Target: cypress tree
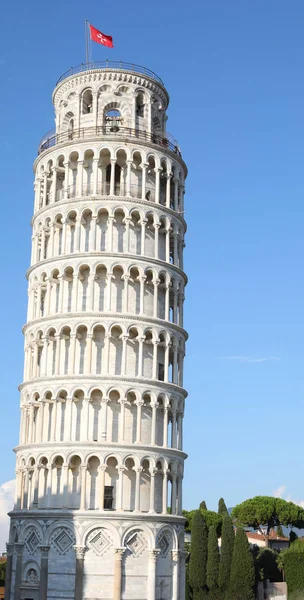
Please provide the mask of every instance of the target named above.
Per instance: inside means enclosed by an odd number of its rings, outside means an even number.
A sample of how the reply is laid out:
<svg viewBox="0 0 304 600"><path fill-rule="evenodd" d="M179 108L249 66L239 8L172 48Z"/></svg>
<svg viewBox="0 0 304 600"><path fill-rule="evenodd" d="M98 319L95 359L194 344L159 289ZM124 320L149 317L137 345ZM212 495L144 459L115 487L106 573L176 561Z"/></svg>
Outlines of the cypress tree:
<svg viewBox="0 0 304 600"><path fill-rule="evenodd" d="M281 525L278 525L276 531L276 535L279 537L284 537L284 534L283 529Z"/></svg>
<svg viewBox="0 0 304 600"><path fill-rule="evenodd" d="M215 526L210 526L208 534L208 554L207 563L206 578L207 586L209 591L208 596L211 600L219 600L220 597L218 585L219 567L219 561L220 561L218 545L218 541Z"/></svg>
<svg viewBox="0 0 304 600"><path fill-rule="evenodd" d="M219 567L219 577L218 581L219 587L223 594L227 591L229 585L231 566L233 553L235 538L234 530L231 518L227 514L223 518L221 542L220 564Z"/></svg>
<svg viewBox="0 0 304 600"><path fill-rule="evenodd" d="M220 498L218 504L218 514L223 515L221 516L227 515L229 514L224 500L223 498Z"/></svg>
<svg viewBox="0 0 304 600"><path fill-rule="evenodd" d="M254 592L255 578L255 572L253 558L245 531L241 528L238 528L236 533L231 568L229 591L229 597L233 600L254 600L255 596Z"/></svg>
<svg viewBox="0 0 304 600"><path fill-rule="evenodd" d="M207 506L205 501L203 500L200 504L199 508L202 510L207 510Z"/></svg>
<svg viewBox="0 0 304 600"><path fill-rule="evenodd" d="M194 515L192 522L191 533L191 551L189 567L189 582L192 589L193 599L196 600L203 600L206 596L206 575L207 559L208 537L208 532L206 524L201 514L200 510L197 510Z"/></svg>

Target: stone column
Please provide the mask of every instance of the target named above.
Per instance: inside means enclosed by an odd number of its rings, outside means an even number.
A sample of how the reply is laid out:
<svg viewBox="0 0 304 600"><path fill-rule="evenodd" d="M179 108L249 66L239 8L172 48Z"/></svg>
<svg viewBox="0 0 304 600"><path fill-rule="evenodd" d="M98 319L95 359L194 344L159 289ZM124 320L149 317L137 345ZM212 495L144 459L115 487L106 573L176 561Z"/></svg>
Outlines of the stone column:
<svg viewBox="0 0 304 600"><path fill-rule="evenodd" d="M166 207L169 208L170 208L170 204L171 180L172 173L168 173L167 175L166 188Z"/></svg>
<svg viewBox="0 0 304 600"><path fill-rule="evenodd" d="M62 488L63 502L62 504L64 509L68 508L68 464L63 463L62 468Z"/></svg>
<svg viewBox="0 0 304 600"><path fill-rule="evenodd" d="M122 561L123 555L125 551L125 548L114 548L114 575L113 596L113 600L121 600L122 580Z"/></svg>
<svg viewBox="0 0 304 600"><path fill-rule="evenodd" d="M171 512L174 516L176 513L176 509L177 489L177 478L176 473L172 473L172 486L171 505Z"/></svg>
<svg viewBox="0 0 304 600"><path fill-rule="evenodd" d="M81 487L80 506L80 510L85 510L86 508L86 482L87 466L85 465L81 465Z"/></svg>
<svg viewBox="0 0 304 600"><path fill-rule="evenodd" d="M48 555L50 547L51 546L46 546L40 545L41 557L40 579L39 600L47 600L48 580Z"/></svg>
<svg viewBox="0 0 304 600"><path fill-rule="evenodd" d="M116 159L111 159L111 163L110 182L110 196L114 196L115 178L115 171Z"/></svg>
<svg viewBox="0 0 304 600"><path fill-rule="evenodd" d="M159 204L160 200L160 174L161 170L160 168L156 168L154 169L155 173L155 203Z"/></svg>
<svg viewBox="0 0 304 600"><path fill-rule="evenodd" d="M172 550L172 600L178 600L179 582L179 551L177 550Z"/></svg>
<svg viewBox="0 0 304 600"><path fill-rule="evenodd" d="M167 447L168 443L168 406L165 406L164 409L164 433L163 446L166 447Z"/></svg>
<svg viewBox="0 0 304 600"><path fill-rule="evenodd" d="M102 406L101 425L101 439L106 441L107 437L107 406L109 399L107 398L102 398Z"/></svg>
<svg viewBox="0 0 304 600"><path fill-rule="evenodd" d="M141 442L141 419L142 411L143 401L139 400L140 401L136 401L137 409L137 413L136 432L136 439L135 443L138 444L142 443Z"/></svg>
<svg viewBox="0 0 304 600"><path fill-rule="evenodd" d="M147 163L143 163L141 166L142 170L142 192L141 196L142 200L145 200L146 186L146 176L148 164Z"/></svg>
<svg viewBox="0 0 304 600"><path fill-rule="evenodd" d="M145 241L146 229L147 219L142 219L140 225L141 223L141 253L140 251L141 256L144 256L145 254Z"/></svg>
<svg viewBox="0 0 304 600"><path fill-rule="evenodd" d="M14 600L20 600L21 595L20 591L20 587L22 575L22 562L24 546L24 543L19 542L14 544L16 553L16 561L15 582L15 587ZM46 596L45 599L46 600Z"/></svg>
<svg viewBox="0 0 304 600"><path fill-rule="evenodd" d="M138 377L142 377L143 369L143 344L145 340L145 338L144 337L140 337L138 338L139 346L139 352L138 371Z"/></svg>
<svg viewBox="0 0 304 600"><path fill-rule="evenodd" d="M166 284L165 301L165 319L166 321L170 321L170 292L171 284L169 283Z"/></svg>
<svg viewBox="0 0 304 600"><path fill-rule="evenodd" d="M158 287L160 283L160 281L159 279L155 279L153 283L154 283L154 288L153 307L153 316L154 318L158 318Z"/></svg>
<svg viewBox="0 0 304 600"><path fill-rule="evenodd" d="M86 342L86 352L84 370L85 374L91 375L92 350L92 334L88 332Z"/></svg>
<svg viewBox="0 0 304 600"><path fill-rule="evenodd" d="M134 512L140 512L140 478L142 470L143 470L142 467L140 467L136 469L136 474L135 493L135 507Z"/></svg>
<svg viewBox="0 0 304 600"><path fill-rule="evenodd" d="M163 473L163 483L162 506L162 512L163 514L167 514L168 493L168 472L169 472L166 468Z"/></svg>
<svg viewBox="0 0 304 600"><path fill-rule="evenodd" d="M14 546L11 542L6 544L7 556L6 576L5 581L5 595L4 600L10 600L11 596L11 586L12 572L13 550Z"/></svg>
<svg viewBox="0 0 304 600"><path fill-rule="evenodd" d="M99 502L99 510L104 510L104 495L105 483L105 479L106 465L100 465L99 468L99 475L100 479L99 494L100 499Z"/></svg>
<svg viewBox="0 0 304 600"><path fill-rule="evenodd" d="M172 433L171 446L172 448L176 448L177 446L177 439L176 432L177 428L176 426L177 422L176 417L176 409L174 408L172 408Z"/></svg>
<svg viewBox="0 0 304 600"><path fill-rule="evenodd" d="M158 372L157 370L158 364L157 360L158 356L158 350L159 340L153 340L153 371L152 375L153 379L158 379Z"/></svg>
<svg viewBox="0 0 304 600"><path fill-rule="evenodd" d="M76 557L76 564L75 587L75 600L83 600L83 579L84 565L85 547L81 546L74 546Z"/></svg>
<svg viewBox="0 0 304 600"><path fill-rule="evenodd" d="M159 235L160 223L154 223L154 232L155 230L154 239L154 258L158 259L159 253Z"/></svg>
<svg viewBox="0 0 304 600"><path fill-rule="evenodd" d="M166 262L170 263L170 231L171 231L170 227L165 230L166 235L165 242L166 249L165 256L165 258Z"/></svg>
<svg viewBox="0 0 304 600"><path fill-rule="evenodd" d="M186 570L185 564L187 555L188 555L188 552L184 551L180 551L179 553L180 557L179 572L179 600L185 600L185 590L186 584L185 580Z"/></svg>
<svg viewBox="0 0 304 600"><path fill-rule="evenodd" d="M128 335L122 334L121 338L122 340L122 366L121 373L122 371L122 376L126 375L126 363L127 345Z"/></svg>
<svg viewBox="0 0 304 600"><path fill-rule="evenodd" d="M129 217L125 217L124 221L126 226L124 240L125 240L124 247L124 251L127 253L129 253L129 238L130 224L131 218Z"/></svg>
<svg viewBox="0 0 304 600"><path fill-rule="evenodd" d="M164 382L168 382L169 368L169 349L170 345L171 344L167 343L165 345L165 350L164 369Z"/></svg>
<svg viewBox="0 0 304 600"><path fill-rule="evenodd" d="M157 469L152 468L151 470L150 468L150 502L149 513L154 513L155 511L155 476L157 472Z"/></svg>
<svg viewBox="0 0 304 600"><path fill-rule="evenodd" d="M146 277L144 276L140 276L140 311L139 309L140 315L143 315L144 313L144 293Z"/></svg>
<svg viewBox="0 0 304 600"><path fill-rule="evenodd" d="M151 549L153 550L149 550L148 572L147 593L147 600L155 600L156 594L156 570L157 560L160 550L156 549Z"/></svg>
<svg viewBox="0 0 304 600"><path fill-rule="evenodd" d="M123 474L124 470L125 470L123 466L119 466L118 469L119 474L118 491L116 503L116 509L117 511L121 511L123 506Z"/></svg>
<svg viewBox="0 0 304 600"><path fill-rule="evenodd" d="M178 485L177 504L177 513L178 515L182 515L182 488L183 478L181 475L178 479Z"/></svg>
<svg viewBox="0 0 304 600"><path fill-rule="evenodd" d="M119 442L122 443L124 442L125 422L125 405L127 401L125 398L121 398L119 402L121 407L120 412L119 431Z"/></svg>
<svg viewBox="0 0 304 600"><path fill-rule="evenodd" d="M16 484L15 503L15 509L20 511L21 507L21 502L22 488L23 478L23 474L21 469L17 469L16 472Z"/></svg>
<svg viewBox="0 0 304 600"><path fill-rule="evenodd" d="M99 157L93 159L93 174L92 172L93 178L93 195L95 195L97 194L98 184L98 171Z"/></svg>
<svg viewBox="0 0 304 600"><path fill-rule="evenodd" d="M132 160L127 160L127 186L126 193L127 197L130 197L131 195L131 170Z"/></svg>
<svg viewBox="0 0 304 600"><path fill-rule="evenodd" d="M155 445L156 441L155 442L156 434L156 425L157 413L157 409L158 405L156 401L154 401L151 403L152 413L152 417L151 436L151 445Z"/></svg>

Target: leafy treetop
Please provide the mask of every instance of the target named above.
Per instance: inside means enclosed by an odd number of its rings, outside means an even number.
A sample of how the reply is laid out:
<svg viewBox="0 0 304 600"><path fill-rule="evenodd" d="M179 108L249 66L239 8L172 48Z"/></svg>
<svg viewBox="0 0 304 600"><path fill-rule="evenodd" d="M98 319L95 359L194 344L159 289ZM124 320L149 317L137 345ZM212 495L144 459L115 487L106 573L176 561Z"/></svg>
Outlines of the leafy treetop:
<svg viewBox="0 0 304 600"><path fill-rule="evenodd" d="M262 531L262 527L266 528L266 535L268 536L271 528L281 525L302 528L304 527L304 509L294 503L278 498L266 496L258 496L249 499L234 507L232 513L232 517L240 524Z"/></svg>

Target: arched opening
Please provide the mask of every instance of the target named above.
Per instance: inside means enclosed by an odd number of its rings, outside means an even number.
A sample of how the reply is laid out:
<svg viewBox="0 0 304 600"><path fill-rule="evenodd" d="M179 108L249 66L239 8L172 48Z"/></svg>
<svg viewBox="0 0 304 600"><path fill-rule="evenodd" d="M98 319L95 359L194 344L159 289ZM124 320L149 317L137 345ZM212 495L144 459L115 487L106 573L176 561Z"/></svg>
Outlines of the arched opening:
<svg viewBox="0 0 304 600"><path fill-rule="evenodd" d="M105 480L104 499L104 510L115 510L117 503L117 498L118 476L118 463L116 457L109 457L106 462Z"/></svg>
<svg viewBox="0 0 304 600"><path fill-rule="evenodd" d="M73 509L79 509L80 507L81 478L80 473L80 469L81 461L80 457L76 455L72 457L69 464L68 479L68 508Z"/></svg>
<svg viewBox="0 0 304 600"><path fill-rule="evenodd" d="M92 92L90 89L88 89L84 91L82 95L82 114L88 114L92 112L93 99Z"/></svg>
<svg viewBox="0 0 304 600"><path fill-rule="evenodd" d="M117 390L112 390L109 395L110 401L108 407L109 408L108 413L108 437L111 437L106 441L113 442L119 442L119 431L120 409L120 405L119 401L121 396Z"/></svg>
<svg viewBox="0 0 304 600"><path fill-rule="evenodd" d="M88 464L89 483L88 488L89 497L87 500L87 506L90 510L94 510L98 508L98 478L100 461L95 455L89 459Z"/></svg>
<svg viewBox="0 0 304 600"><path fill-rule="evenodd" d="M105 331L103 326L99 325L94 327L93 334L92 362L92 373L97 374L106 373L106 369L104 363L103 365L105 342Z"/></svg>
<svg viewBox="0 0 304 600"><path fill-rule="evenodd" d="M133 511L135 508L135 496L136 480L135 463L133 458L130 457L125 460L125 468L123 474L123 510L129 511Z"/></svg>

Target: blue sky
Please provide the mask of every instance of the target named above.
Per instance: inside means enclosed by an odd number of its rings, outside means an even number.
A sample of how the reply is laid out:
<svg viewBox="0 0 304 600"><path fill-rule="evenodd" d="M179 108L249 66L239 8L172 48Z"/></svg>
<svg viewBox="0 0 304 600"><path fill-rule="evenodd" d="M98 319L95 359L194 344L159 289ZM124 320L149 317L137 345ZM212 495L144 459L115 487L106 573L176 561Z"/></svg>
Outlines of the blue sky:
<svg viewBox="0 0 304 600"><path fill-rule="evenodd" d="M303 114L304 96L304 5L302 0L210 0L194 1L168 0L160 4L115 2L111 5L93 0L68 2L53 1L49 6L36 1L5 3L0 26L1 123L2 261L1 295L2 331L1 357L2 409L0 484L14 478L15 459L11 447L17 443L19 426L19 396L17 388L22 379L23 357L22 325L25 321L27 296L25 274L30 258L30 220L33 206L32 167L40 137L53 126L51 94L57 78L70 66L84 62L84 17L114 38L114 51L94 44L93 59L124 60L141 64L160 74L171 96L168 129L177 137L189 169L186 191L186 217L188 225L185 265L189 279L185 310L185 325L190 334L185 367L185 383L189 393L185 423L185 448L188 453L184 490L184 507L195 508L203 498L212 509L221 495L229 506L255 494L270 494L284 484L286 497L299 501L304 498L300 440L303 436L303 338L303 218L304 184L303 177L304 133Z"/></svg>

